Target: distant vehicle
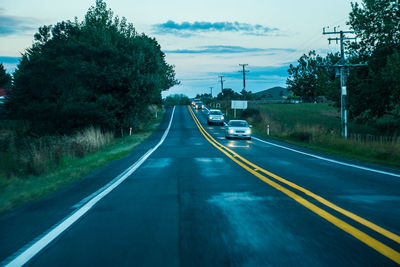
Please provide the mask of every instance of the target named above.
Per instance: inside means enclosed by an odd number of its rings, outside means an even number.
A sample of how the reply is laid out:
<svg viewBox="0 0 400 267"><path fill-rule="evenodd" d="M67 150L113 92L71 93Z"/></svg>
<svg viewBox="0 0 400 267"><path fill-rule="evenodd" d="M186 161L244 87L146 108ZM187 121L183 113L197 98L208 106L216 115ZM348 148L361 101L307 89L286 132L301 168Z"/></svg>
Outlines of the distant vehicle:
<svg viewBox="0 0 400 267"><path fill-rule="evenodd" d="M223 125L224 123L224 118L223 114L220 110L216 109L211 109L209 112L207 119L207 124L211 125L212 124Z"/></svg>
<svg viewBox="0 0 400 267"><path fill-rule="evenodd" d="M198 109L204 109L204 104L201 102L195 102L195 108Z"/></svg>
<svg viewBox="0 0 400 267"><path fill-rule="evenodd" d="M201 100L197 98L192 98L191 100L191 104L195 109L196 102L201 102Z"/></svg>
<svg viewBox="0 0 400 267"><path fill-rule="evenodd" d="M237 138L247 139L250 140L251 138L251 125L248 124L247 121L243 120L230 120L227 125L226 129L225 130L225 135L226 139Z"/></svg>

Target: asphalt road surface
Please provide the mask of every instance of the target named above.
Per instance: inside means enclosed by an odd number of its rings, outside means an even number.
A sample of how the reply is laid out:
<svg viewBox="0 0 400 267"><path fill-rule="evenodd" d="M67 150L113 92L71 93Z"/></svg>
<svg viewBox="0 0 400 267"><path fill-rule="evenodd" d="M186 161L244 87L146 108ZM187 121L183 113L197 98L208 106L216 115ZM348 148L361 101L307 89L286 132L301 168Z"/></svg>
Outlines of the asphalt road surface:
<svg viewBox="0 0 400 267"><path fill-rule="evenodd" d="M334 158L274 141L255 138L251 140L225 140L222 126L206 126L206 111L195 111L183 105L167 111L164 121L157 132L128 156L98 170L87 177L46 197L0 216L0 265L18 266L25 264L29 266L395 266L400 263L400 170L392 169Z"/></svg>

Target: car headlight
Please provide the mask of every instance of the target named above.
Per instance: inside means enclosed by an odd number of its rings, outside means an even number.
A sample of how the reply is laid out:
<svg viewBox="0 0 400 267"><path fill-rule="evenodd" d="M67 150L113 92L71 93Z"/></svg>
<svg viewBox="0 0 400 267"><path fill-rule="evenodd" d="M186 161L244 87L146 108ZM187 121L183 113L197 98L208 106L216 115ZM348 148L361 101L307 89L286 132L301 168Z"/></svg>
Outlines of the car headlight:
<svg viewBox="0 0 400 267"><path fill-rule="evenodd" d="M232 133L233 135L234 131L233 129L229 129L228 131L231 135Z"/></svg>
<svg viewBox="0 0 400 267"><path fill-rule="evenodd" d="M212 120L214 118L211 116L209 116L209 119Z"/></svg>
<svg viewBox="0 0 400 267"><path fill-rule="evenodd" d="M245 134L246 133L247 134L251 134L251 130L250 129L246 130Z"/></svg>
<svg viewBox="0 0 400 267"><path fill-rule="evenodd" d="M221 120L224 120L224 116L221 116Z"/></svg>

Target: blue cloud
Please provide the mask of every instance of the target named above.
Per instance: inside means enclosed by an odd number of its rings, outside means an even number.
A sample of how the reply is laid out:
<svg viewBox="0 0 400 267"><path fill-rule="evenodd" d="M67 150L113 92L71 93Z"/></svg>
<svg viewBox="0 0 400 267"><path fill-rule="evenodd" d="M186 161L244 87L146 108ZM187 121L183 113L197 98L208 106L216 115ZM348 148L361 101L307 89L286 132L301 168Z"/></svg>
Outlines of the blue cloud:
<svg viewBox="0 0 400 267"><path fill-rule="evenodd" d="M294 49L290 49L268 48L267 49L261 48L249 48L238 46L228 46L220 45L218 46L204 46L200 47L197 49L185 49L171 50L167 50L163 51L166 53L185 54L222 54L245 53L250 53L259 52L271 54L281 53L283 52L290 53L295 51Z"/></svg>
<svg viewBox="0 0 400 267"><path fill-rule="evenodd" d="M165 23L153 25L154 33L163 34L173 34L182 37L189 37L194 35L194 33L215 31L218 32L237 32L242 33L247 35L266 36L279 31L279 29L275 28L266 27L259 24L252 24L236 22L201 22L197 21L192 23L190 22L186 22L178 23L170 20Z"/></svg>
<svg viewBox="0 0 400 267"><path fill-rule="evenodd" d="M15 64L19 63L20 57L10 57L0 56L0 63L9 64Z"/></svg>
<svg viewBox="0 0 400 267"><path fill-rule="evenodd" d="M37 28L32 26L32 25L35 21L31 18L20 17L4 15L4 9L0 9L0 37L8 36L14 34L23 33L28 31L32 31L36 29Z"/></svg>
<svg viewBox="0 0 400 267"><path fill-rule="evenodd" d="M248 66L246 69L250 71L246 74L246 80L255 82L257 81L261 82L265 82L269 80L278 80L285 81L288 76L289 63L279 66ZM238 72L216 73L207 73L211 77L216 77L219 75L223 75L226 80L242 81L242 74L238 65Z"/></svg>

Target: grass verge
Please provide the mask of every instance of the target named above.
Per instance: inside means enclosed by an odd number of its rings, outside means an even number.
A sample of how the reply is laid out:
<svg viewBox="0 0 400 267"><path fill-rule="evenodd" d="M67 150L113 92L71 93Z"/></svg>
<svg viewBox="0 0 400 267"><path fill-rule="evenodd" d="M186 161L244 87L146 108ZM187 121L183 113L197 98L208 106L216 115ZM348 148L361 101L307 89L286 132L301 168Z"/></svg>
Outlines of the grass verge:
<svg viewBox="0 0 400 267"><path fill-rule="evenodd" d="M387 138L349 138L347 141L340 136L340 115L337 109L326 104L260 104L252 106L246 110L238 112L238 117L246 120L253 125L253 133L259 136L271 138L339 157L379 164L391 167L400 168L400 139L395 136ZM349 128L349 133L356 133L368 137L368 131L370 131L367 126L354 123L350 123ZM270 136L267 135L267 125L270 125ZM230 111L228 117L232 120L232 111Z"/></svg>
<svg viewBox="0 0 400 267"><path fill-rule="evenodd" d="M98 151L81 157L71 156L65 156L61 158L58 166L45 173L40 175L14 176L8 178L4 177L0 177L0 213L14 208L30 201L44 196L59 189L64 186L80 179L100 167L105 165L113 160L121 158L129 154L131 150L148 138L155 131L162 120L164 113L159 111L157 117L152 120L148 121L141 131L132 135L121 138L114 138L111 143L102 148Z"/></svg>

